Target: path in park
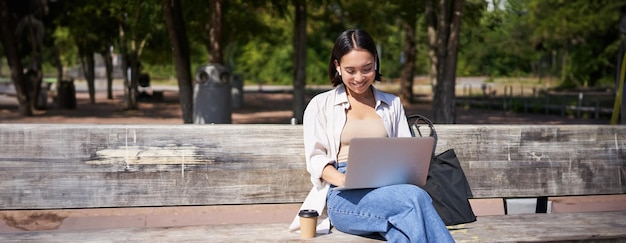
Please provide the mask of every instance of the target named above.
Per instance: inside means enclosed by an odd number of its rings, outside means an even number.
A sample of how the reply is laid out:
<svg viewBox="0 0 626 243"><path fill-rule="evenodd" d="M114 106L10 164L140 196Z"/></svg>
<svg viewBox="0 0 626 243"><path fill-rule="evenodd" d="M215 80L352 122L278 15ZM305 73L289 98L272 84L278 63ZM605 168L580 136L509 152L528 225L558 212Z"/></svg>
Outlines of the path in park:
<svg viewBox="0 0 626 243"><path fill-rule="evenodd" d="M47 110L37 111L35 116L29 117L21 117L17 111L16 97L0 93L0 123L82 123L105 124L182 124L182 114L179 103L177 89L171 86L155 87L165 91L163 100L146 99L139 103L139 109L134 111L124 111L122 106L123 98L123 91L114 89L114 100L107 100L104 87L96 87L96 103L91 105L88 101L88 95L85 88L77 83L77 108L73 110L61 110L55 108L52 101L48 102L49 106ZM247 86L243 95L244 99L243 106L232 110L232 119L234 124L248 124L252 123L267 124L274 124L289 123L292 115L292 94L282 87L251 87ZM556 114L538 114L506 112L499 110L470 108L472 109L457 108L457 123L462 124L609 124L610 119L605 117L599 119L587 118L578 118ZM420 114L430 117L434 116L432 106L428 101L422 101L405 107L407 114Z"/></svg>

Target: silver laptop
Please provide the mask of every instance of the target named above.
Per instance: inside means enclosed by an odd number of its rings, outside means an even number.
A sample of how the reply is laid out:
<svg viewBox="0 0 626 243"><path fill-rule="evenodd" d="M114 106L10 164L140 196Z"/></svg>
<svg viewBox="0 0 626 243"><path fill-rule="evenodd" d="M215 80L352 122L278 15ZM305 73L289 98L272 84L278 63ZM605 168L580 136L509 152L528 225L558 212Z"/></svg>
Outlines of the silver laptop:
<svg viewBox="0 0 626 243"><path fill-rule="evenodd" d="M397 184L413 184L422 187L425 185L427 177L434 144L434 137L404 137L402 138L355 138L350 141L350 147L348 158L346 171L345 186L341 187L335 187L334 190L341 190L371 188L375 188Z"/></svg>

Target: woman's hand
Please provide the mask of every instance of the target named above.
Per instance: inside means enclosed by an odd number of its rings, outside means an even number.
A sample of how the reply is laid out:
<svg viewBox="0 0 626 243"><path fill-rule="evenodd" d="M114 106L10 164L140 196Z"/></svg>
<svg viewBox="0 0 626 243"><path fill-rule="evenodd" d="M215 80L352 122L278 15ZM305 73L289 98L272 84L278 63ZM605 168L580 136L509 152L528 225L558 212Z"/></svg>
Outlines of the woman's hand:
<svg viewBox="0 0 626 243"><path fill-rule="evenodd" d="M327 164L324 168L322 172L322 179L327 182L338 187L341 187L345 185L345 175L337 170L332 164Z"/></svg>

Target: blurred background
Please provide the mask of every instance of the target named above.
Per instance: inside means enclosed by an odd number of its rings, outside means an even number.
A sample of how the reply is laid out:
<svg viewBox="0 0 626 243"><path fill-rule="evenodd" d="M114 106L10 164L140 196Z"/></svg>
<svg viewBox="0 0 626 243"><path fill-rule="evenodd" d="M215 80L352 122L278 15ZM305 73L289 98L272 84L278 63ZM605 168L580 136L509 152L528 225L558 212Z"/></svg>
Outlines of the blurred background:
<svg viewBox="0 0 626 243"><path fill-rule="evenodd" d="M139 110L141 101L164 98L164 92L174 91L181 110L180 118L183 123L193 123L199 108L198 95L209 95L208 103L231 104L233 111L253 101L243 101L244 92L280 90L291 94L291 116L300 120L309 96L330 87L327 73L330 53L336 37L346 28L364 28L377 42L384 81L378 84L382 89L399 94L406 106L424 102L432 106L432 118L438 123L458 123L458 108L493 108L515 112L567 115L579 118L605 118L614 124L621 123L619 115L623 105L620 85L626 28L623 20L626 1L546 0L463 0L374 1L354 0L349 1L303 0L282 1L166 0L10 0L1 2L2 46L0 50L0 96L15 101L19 108L1 106L6 116L14 110L24 117L41 115L47 108L76 109L76 92L86 92L90 104L118 99L122 110ZM233 93L231 97L217 97L216 93L202 92L201 77L207 66L219 67L216 80L206 82L227 83L229 88L221 89L211 86L205 90ZM107 92L103 98L97 98L96 91Z"/></svg>

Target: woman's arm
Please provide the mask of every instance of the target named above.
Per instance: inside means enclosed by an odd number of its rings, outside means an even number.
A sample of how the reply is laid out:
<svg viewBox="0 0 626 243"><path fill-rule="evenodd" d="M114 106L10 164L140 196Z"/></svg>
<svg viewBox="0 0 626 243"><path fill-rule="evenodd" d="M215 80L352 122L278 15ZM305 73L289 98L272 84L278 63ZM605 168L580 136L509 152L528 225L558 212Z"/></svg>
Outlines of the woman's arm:
<svg viewBox="0 0 626 243"><path fill-rule="evenodd" d="M303 126L305 154L307 169L311 176L312 183L316 186L323 186L325 182L333 184L324 178L325 171L330 167L337 173L341 174L334 168L335 160L330 154L332 144L327 136L326 115L323 109L326 102L324 96L315 96L309 103L304 113ZM338 177L331 171L327 176L336 183L340 181L332 179Z"/></svg>
<svg viewBox="0 0 626 243"><path fill-rule="evenodd" d="M322 172L322 179L327 182L333 185L340 187L345 185L345 175L337 170L332 164L327 164L324 168Z"/></svg>

